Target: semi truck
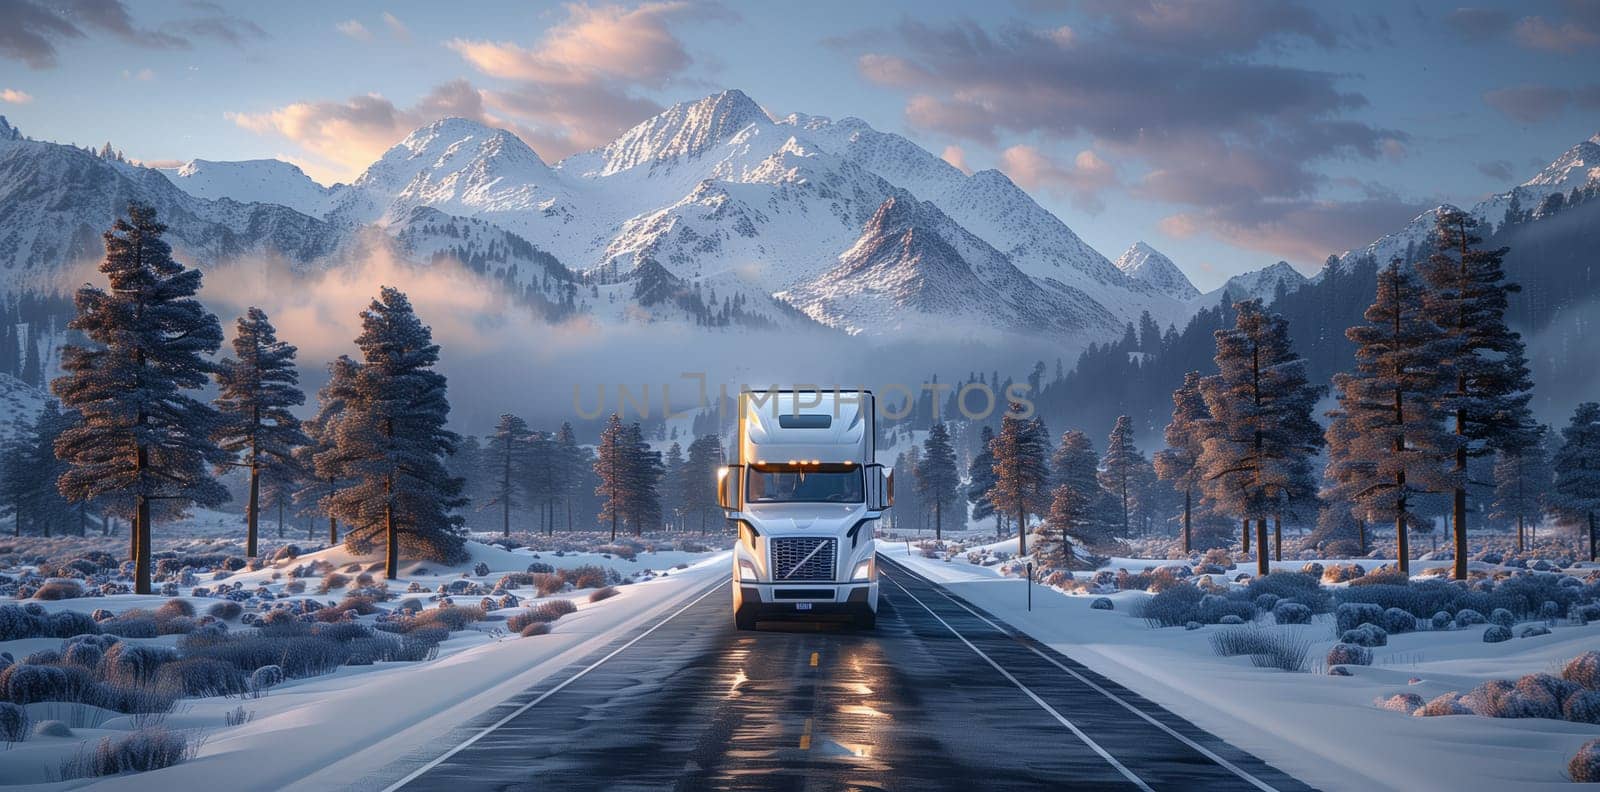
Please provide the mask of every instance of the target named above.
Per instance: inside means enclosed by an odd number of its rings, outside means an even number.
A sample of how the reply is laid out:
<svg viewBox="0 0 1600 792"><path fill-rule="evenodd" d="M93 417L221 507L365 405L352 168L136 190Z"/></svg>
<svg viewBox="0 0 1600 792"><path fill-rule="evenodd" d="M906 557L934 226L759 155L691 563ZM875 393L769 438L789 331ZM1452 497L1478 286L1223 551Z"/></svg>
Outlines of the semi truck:
<svg viewBox="0 0 1600 792"><path fill-rule="evenodd" d="M749 631L763 621L792 620L844 622L866 630L875 627L878 602L878 574L874 543L875 525L893 503L893 470L875 461L875 398L870 390L771 390L742 392L738 395L736 440L732 462L718 471L718 499L729 521L738 528L733 554L733 608L736 628Z"/></svg>

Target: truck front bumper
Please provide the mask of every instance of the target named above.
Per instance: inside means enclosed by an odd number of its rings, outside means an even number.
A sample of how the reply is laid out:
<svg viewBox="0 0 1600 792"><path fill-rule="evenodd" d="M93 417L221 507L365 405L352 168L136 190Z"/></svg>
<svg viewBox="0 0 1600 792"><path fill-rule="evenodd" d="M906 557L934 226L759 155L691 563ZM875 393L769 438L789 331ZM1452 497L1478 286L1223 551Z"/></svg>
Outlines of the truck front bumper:
<svg viewBox="0 0 1600 792"><path fill-rule="evenodd" d="M819 620L847 620L877 611L878 582L861 581L846 583L816 582L779 583L740 581L734 585L734 606L737 613L754 614L756 620L814 619Z"/></svg>

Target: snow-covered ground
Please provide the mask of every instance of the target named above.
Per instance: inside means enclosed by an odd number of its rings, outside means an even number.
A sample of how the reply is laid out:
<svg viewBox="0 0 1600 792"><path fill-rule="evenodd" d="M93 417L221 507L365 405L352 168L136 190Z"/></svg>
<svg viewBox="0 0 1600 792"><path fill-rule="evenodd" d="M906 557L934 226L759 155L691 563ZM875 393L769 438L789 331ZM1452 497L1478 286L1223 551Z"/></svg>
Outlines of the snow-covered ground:
<svg viewBox="0 0 1600 792"><path fill-rule="evenodd" d="M543 594L523 582L498 587L488 595L497 599L509 593L520 601L513 607L488 610L487 618L448 635L431 660L341 666L330 674L286 680L258 698L247 695L186 698L159 722L164 729L187 732L195 755L173 768L98 779L96 787L150 789L153 782L174 789L216 788L245 789L340 788L356 781L622 635L663 615L686 598L727 576L725 551L659 549L640 551L631 560L613 553L509 549L474 541L468 543L469 559L456 565L409 561L390 587L395 596L378 604L379 612L354 619L369 627L413 599L428 613L438 607L440 586L472 587L472 593L450 595L456 606L473 605L507 573L524 573L534 563L565 571L592 565L612 571L616 595L591 602L592 586ZM244 592L264 587L279 601L305 598L331 605L357 586L357 570L371 570L379 556L355 556L341 545L233 573L218 583L242 583ZM74 788L94 779L60 781L62 761L82 752L93 753L101 739L127 734L137 726L133 716L105 713L111 717L93 728L73 728L70 736L33 736L0 750L0 784L14 788ZM154 610L173 598L121 594L37 602L46 612ZM548 634L522 637L507 629L506 618L553 599L570 601L577 610L554 621ZM59 649L64 641L54 637L11 640L0 644L19 661L36 652ZM71 716L74 705L43 703L26 705L34 723ZM178 646L180 634L122 639L135 644ZM182 596L203 616L218 598ZM348 580L317 594L335 571ZM314 566L317 574L296 578L291 571ZM286 590L294 580L308 586L303 593ZM204 573L198 585L218 586ZM233 633L249 628L234 620Z"/></svg>
<svg viewBox="0 0 1600 792"><path fill-rule="evenodd" d="M1068 594L1035 584L1030 612L1023 578L1003 576L998 566L969 564L961 554L949 561L925 558L918 547L880 541L880 550L1061 652L1316 787L1328 789L1535 789L1569 785L1565 772L1568 759L1597 732L1596 725L1538 718L1416 717L1380 708L1374 701L1410 691L1427 700L1452 691L1465 693L1488 679L1510 679L1537 672L1559 673L1562 663L1588 650L1600 649L1600 624L1552 626L1550 635L1484 644L1482 627L1390 635L1387 646L1373 648L1373 665L1350 667L1351 677L1322 674L1319 662L1337 641L1332 614L1315 616L1310 624L1278 626L1311 642L1312 672L1303 674L1253 667L1249 657L1217 657L1209 637L1228 626L1153 628L1135 615L1137 604L1152 595L1139 590L1109 594L1113 610L1090 609L1099 595ZM1137 571L1169 561L1114 558L1102 568ZM1015 537L986 546L1014 552ZM1274 569L1299 570L1302 560L1272 565ZM1413 572L1449 562L1417 562ZM1227 576L1254 571L1242 565ZM1370 568L1379 562L1361 559Z"/></svg>

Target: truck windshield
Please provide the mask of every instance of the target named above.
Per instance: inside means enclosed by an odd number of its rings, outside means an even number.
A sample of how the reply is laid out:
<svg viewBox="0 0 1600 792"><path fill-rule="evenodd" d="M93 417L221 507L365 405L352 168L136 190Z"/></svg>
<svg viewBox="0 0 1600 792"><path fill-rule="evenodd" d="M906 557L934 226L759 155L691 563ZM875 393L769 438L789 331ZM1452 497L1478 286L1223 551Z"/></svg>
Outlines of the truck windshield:
<svg viewBox="0 0 1600 792"><path fill-rule="evenodd" d="M817 502L854 503L864 501L864 487L861 467L854 465L825 465L806 468L770 465L766 466L753 466L748 470L745 501L759 503Z"/></svg>

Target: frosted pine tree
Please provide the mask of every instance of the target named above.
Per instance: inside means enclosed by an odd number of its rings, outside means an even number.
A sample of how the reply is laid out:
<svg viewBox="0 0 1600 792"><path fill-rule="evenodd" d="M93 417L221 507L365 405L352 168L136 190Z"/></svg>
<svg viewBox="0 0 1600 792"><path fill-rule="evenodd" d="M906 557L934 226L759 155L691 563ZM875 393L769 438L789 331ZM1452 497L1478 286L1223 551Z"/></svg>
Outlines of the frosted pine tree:
<svg viewBox="0 0 1600 792"><path fill-rule="evenodd" d="M1311 413L1319 391L1305 379L1306 361L1294 353L1289 337L1287 323L1281 316L1263 310L1259 301L1237 302L1235 327L1216 332L1218 374L1202 379L1199 387L1213 422L1198 462L1208 498L1222 511L1256 523L1257 574L1268 574L1266 520L1277 519L1310 489L1308 460L1323 445L1322 431Z"/></svg>
<svg viewBox="0 0 1600 792"><path fill-rule="evenodd" d="M462 479L450 474L444 463L461 438L446 428L449 412L446 377L432 369L439 359L439 347L432 342L431 330L418 319L404 293L386 286L361 315L363 331L355 341L363 356L340 418L335 422L333 448L315 455L317 474L350 481L329 498L332 513L347 523L346 544L357 552L365 552L380 539L384 542L387 578L397 578L401 555L455 564L465 558L461 517L453 512L464 504Z"/></svg>
<svg viewBox="0 0 1600 792"><path fill-rule="evenodd" d="M1143 469L1150 464L1133 443L1131 419L1126 414L1118 417L1108 438L1107 449L1101 460L1099 475L1099 485L1118 503L1119 511L1118 529L1121 536L1130 536L1133 532L1131 519L1138 480Z"/></svg>
<svg viewBox="0 0 1600 792"><path fill-rule="evenodd" d="M1366 519L1365 505L1358 505L1358 494L1364 491L1375 474L1376 460L1356 458L1357 430L1346 411L1335 409L1327 413L1329 422L1324 434L1327 456L1323 477L1324 485L1321 493L1323 508L1319 511L1317 526L1305 544L1318 550L1352 542L1355 548L1354 555L1363 556L1367 554Z"/></svg>
<svg viewBox="0 0 1600 792"><path fill-rule="evenodd" d="M1417 501L1431 493L1448 492L1456 483L1445 462L1454 451L1454 441L1443 427L1439 406L1441 394L1454 384L1454 374L1440 362L1453 359L1452 339L1425 312L1422 285L1395 263L1380 272L1375 302L1365 312L1366 323L1349 329L1346 336L1358 345L1356 372L1336 374L1335 385L1347 435L1341 454L1352 463L1345 473L1345 490L1358 513L1392 521L1396 528L1400 570L1409 573L1409 531L1427 529L1427 520L1417 511Z"/></svg>
<svg viewBox="0 0 1600 792"><path fill-rule="evenodd" d="M1493 468L1494 494L1488 518L1516 525L1516 548L1519 553L1526 548L1526 526L1542 517L1553 480L1553 471L1546 450L1549 427L1542 425L1533 425L1528 430L1529 443L1523 444L1518 450L1497 452Z"/></svg>
<svg viewBox="0 0 1600 792"><path fill-rule="evenodd" d="M1210 415L1200 391L1200 373L1188 371L1181 386L1173 392L1173 409L1171 422L1165 427L1164 438L1167 447L1154 456L1154 467L1160 479L1171 483L1172 487L1183 495L1184 505L1182 532L1182 551L1188 553L1192 548L1194 499L1195 491L1200 483L1200 471L1197 464L1210 421Z"/></svg>
<svg viewBox="0 0 1600 792"><path fill-rule="evenodd" d="M226 489L208 471L228 458L209 438L218 421L215 411L188 392L204 388L214 367L207 358L222 344L221 325L194 297L201 285L201 273L174 261L153 207L134 203L104 236L106 255L98 270L108 278L109 290L85 285L74 295L78 313L68 327L81 332L89 344L64 346L62 354L63 375L51 384L64 406L78 412L81 422L62 433L55 444L56 455L71 466L57 480L61 493L75 502L110 496L128 503L132 511L136 593L151 594L152 503L159 501L177 510L188 504L215 505L227 499Z"/></svg>
<svg viewBox="0 0 1600 792"><path fill-rule="evenodd" d="M964 525L966 514L955 511L961 508L959 471L954 450L948 430L943 422L934 422L924 443L924 452L920 463L914 472L919 494L933 509L936 540L942 540L942 523L948 510L952 519Z"/></svg>
<svg viewBox="0 0 1600 792"><path fill-rule="evenodd" d="M1051 459L1050 470L1054 484L1049 509L1051 528L1065 542L1091 548L1098 548L1109 544L1114 537L1115 523L1107 517L1115 507L1112 501L1102 488L1098 480L1097 457L1090 438L1082 431L1070 430L1063 433ZM1072 552L1069 560L1084 561L1083 555Z"/></svg>
<svg viewBox="0 0 1600 792"><path fill-rule="evenodd" d="M671 526L675 528L681 528L680 521L683 517L681 496L683 488L680 480L684 473L685 458L680 444L674 440L662 458L663 472L660 484L662 511Z"/></svg>
<svg viewBox="0 0 1600 792"><path fill-rule="evenodd" d="M512 510L523 508L534 438L527 423L520 417L507 413L500 416L489 440L485 461L488 469L483 471L490 486L489 497L481 508L498 506L501 513L501 527L503 536L509 537Z"/></svg>
<svg viewBox="0 0 1600 792"><path fill-rule="evenodd" d="M1555 481L1551 497L1551 510L1563 520L1578 524L1586 529L1590 560L1597 560L1597 534L1596 515L1600 510L1600 403L1586 402L1578 406L1570 423L1562 432L1563 443L1553 457Z"/></svg>
<svg viewBox="0 0 1600 792"><path fill-rule="evenodd" d="M989 445L995 482L989 493L989 501L995 512L1016 517L1020 556L1027 556L1027 515L1042 514L1049 508L1049 472L1046 458L1049 452L1047 439L1039 422L1019 417L1020 407L1014 404L1002 420L1001 431L995 435Z"/></svg>
<svg viewBox="0 0 1600 792"><path fill-rule="evenodd" d="M291 408L305 403L294 364L296 347L276 339L275 330L262 310L252 307L237 321L233 346L235 357L225 358L217 365L216 378L220 393L214 401L221 421L213 433L213 440L231 456L228 466L242 466L248 470L249 488L246 517L246 556L256 557L262 478L264 471L274 482L277 492L288 492L299 477L295 450L310 442Z"/></svg>
<svg viewBox="0 0 1600 792"><path fill-rule="evenodd" d="M681 488L680 501L686 514L697 518L701 532L705 533L708 520L712 515L720 516L721 512L717 499L716 484L716 471L721 466L723 457L719 439L714 435L702 435L691 442L679 481Z"/></svg>
<svg viewBox="0 0 1600 792"><path fill-rule="evenodd" d="M583 482L592 473L588 456L591 452L578 446L574 429L570 423L564 423L555 435L556 448L554 457L555 473L552 482L553 497L562 504L568 530L573 529L573 497L578 494ZM554 526L552 522L547 531L553 533Z"/></svg>
<svg viewBox="0 0 1600 792"><path fill-rule="evenodd" d="M602 430L600 440L596 447L596 457L594 461L594 472L601 478L595 494L603 499L601 509L597 517L602 523L609 522L611 541L615 543L619 526L627 511L626 501L629 495L628 487L629 445L626 426L622 423L618 414L613 412Z"/></svg>
<svg viewBox="0 0 1600 792"><path fill-rule="evenodd" d="M992 428L984 425L981 429L979 449L973 456L968 467L968 481L965 496L971 507L971 519L980 520L993 516L999 521L989 496L995 481L993 453L990 449L994 436Z"/></svg>
<svg viewBox="0 0 1600 792"><path fill-rule="evenodd" d="M1506 326L1507 295L1521 288L1506 281L1502 261L1508 249L1485 250L1477 230L1478 220L1460 210L1446 209L1437 214L1434 243L1436 252L1418 268L1430 288L1424 300L1428 315L1453 338L1455 356L1449 360L1454 373L1454 385L1441 395L1440 408L1452 418L1455 432L1453 506L1454 573L1457 580L1467 579L1468 458L1488 455L1503 451L1518 454L1530 443L1531 418L1529 408L1532 384L1520 335Z"/></svg>
<svg viewBox="0 0 1600 792"><path fill-rule="evenodd" d="M317 466L316 457L332 450L337 434L337 423L343 415L346 404L353 395L359 364L347 356L341 356L329 365L329 381L318 393L318 411L312 418L302 422L301 427L306 434L308 442L296 449L296 462L305 473L293 497L304 516L324 516L328 519L329 547L339 543L338 519L330 500L344 483L337 468Z"/></svg>
<svg viewBox="0 0 1600 792"><path fill-rule="evenodd" d="M627 460L626 477L628 496L625 501L624 518L637 536L641 536L646 528L659 528L662 520L660 484L664 471L664 467L660 452L654 451L644 439L640 424L636 422L627 426L626 435Z"/></svg>

